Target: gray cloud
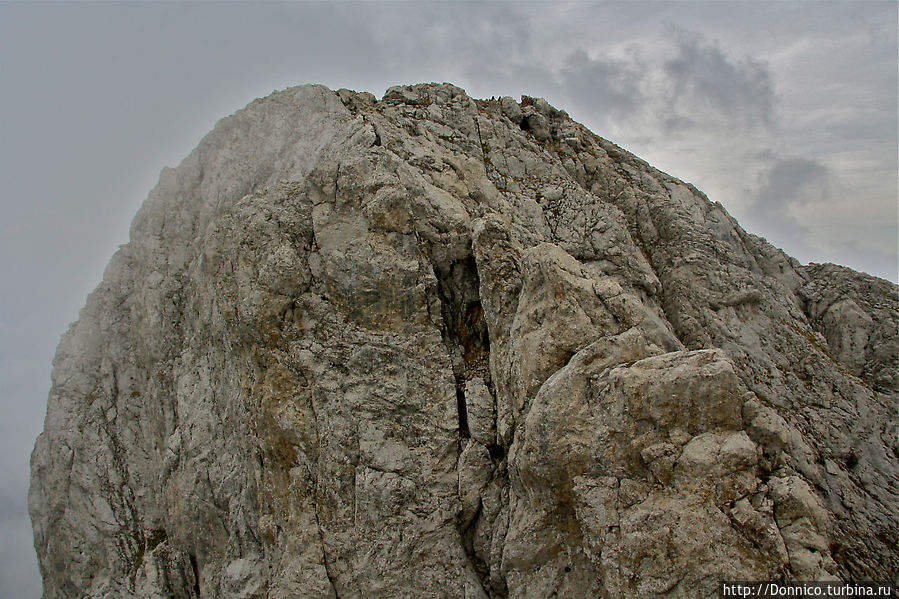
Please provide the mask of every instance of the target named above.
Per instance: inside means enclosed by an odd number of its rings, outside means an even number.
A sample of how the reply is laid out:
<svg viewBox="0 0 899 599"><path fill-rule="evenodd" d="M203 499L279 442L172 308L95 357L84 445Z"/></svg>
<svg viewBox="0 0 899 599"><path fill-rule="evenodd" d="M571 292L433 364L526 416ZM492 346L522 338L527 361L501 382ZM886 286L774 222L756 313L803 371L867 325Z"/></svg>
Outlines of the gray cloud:
<svg viewBox="0 0 899 599"><path fill-rule="evenodd" d="M733 131L767 129L776 122L777 102L773 76L765 62L747 57L738 58L724 51L718 42L706 40L703 35L686 29L669 26L661 39L630 42L625 52L612 56L591 57L584 49L576 49L567 56L557 75L560 87L564 89L571 103L603 118L605 126L623 125L631 131L638 130L649 136L723 127Z"/></svg>
<svg viewBox="0 0 899 599"><path fill-rule="evenodd" d="M826 199L830 174L828 169L817 161L804 158L789 158L776 161L767 174L753 209L765 214L782 214L791 204L810 203Z"/></svg>
<svg viewBox="0 0 899 599"><path fill-rule="evenodd" d="M572 101L580 105L611 118L627 117L640 110L646 100L642 88L646 73L636 56L631 56L629 60L619 60L603 58L593 59L581 48L568 55L559 74L560 83Z"/></svg>
<svg viewBox="0 0 899 599"><path fill-rule="evenodd" d="M745 225L751 231L762 235L796 253L805 255L809 253L809 249L804 240L809 230L792 215L791 209L813 204L824 205L831 199L831 174L828 168L813 159L795 158L774 158L772 166L764 173L755 201L747 212Z"/></svg>
<svg viewBox="0 0 899 599"><path fill-rule="evenodd" d="M776 102L773 79L768 66L764 62L747 57L735 58L725 53L717 42L709 42L699 34L675 27L673 33L676 55L664 63L664 71L673 85L669 98L676 111L681 112L692 118L699 118L711 111L726 118L731 123L741 123L747 126L768 125L774 123Z"/></svg>
<svg viewBox="0 0 899 599"><path fill-rule="evenodd" d="M782 40L779 52L771 54L779 66L789 65L790 78L779 80L773 63L684 26L666 24L656 40L646 36L617 44L606 53L576 49L569 52L554 76L567 97L563 105L594 129L674 175L692 181L734 213L747 230L764 236L802 261L835 261L893 279L897 276L896 225L878 226L878 222L896 222L896 99L894 73L870 57L884 56L885 48L896 52L895 34L864 34L865 44L877 44L873 49L859 44L859 34L850 29L840 37L827 36L825 24L818 22L812 38ZM830 71L806 47L834 49L829 64L840 68ZM841 39L851 40L848 46L837 49ZM831 72L835 81L824 80L823 72ZM876 81L872 73L883 74L882 84ZM796 84L814 80L815 86Z"/></svg>

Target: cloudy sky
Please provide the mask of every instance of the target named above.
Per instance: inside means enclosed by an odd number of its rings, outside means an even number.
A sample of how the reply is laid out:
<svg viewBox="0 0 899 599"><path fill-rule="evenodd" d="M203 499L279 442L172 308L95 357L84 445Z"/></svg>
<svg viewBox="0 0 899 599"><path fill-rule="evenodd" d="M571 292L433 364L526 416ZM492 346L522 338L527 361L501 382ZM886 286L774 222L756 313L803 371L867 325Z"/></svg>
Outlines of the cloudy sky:
<svg viewBox="0 0 899 599"><path fill-rule="evenodd" d="M802 261L833 261L897 281L897 52L897 2L662 3L358 3L36 4L0 2L0 246L3 258L0 267L0 537L0 597L39 597L40 589L26 510L28 455L43 418L53 350L118 245L127 241L128 224L165 165L177 165L219 118L276 89L309 82L381 93L392 84L450 80L477 97L526 94L545 98L594 130L675 176L691 182L725 206L751 232L761 234Z"/></svg>

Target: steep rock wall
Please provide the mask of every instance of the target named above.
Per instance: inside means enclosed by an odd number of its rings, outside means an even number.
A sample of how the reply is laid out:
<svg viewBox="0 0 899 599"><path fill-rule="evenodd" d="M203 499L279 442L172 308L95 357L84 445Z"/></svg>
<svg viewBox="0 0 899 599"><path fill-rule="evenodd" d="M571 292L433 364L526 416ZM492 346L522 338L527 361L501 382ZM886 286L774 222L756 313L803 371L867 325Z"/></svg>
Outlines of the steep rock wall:
<svg viewBox="0 0 899 599"><path fill-rule="evenodd" d="M899 566L898 305L896 285L831 265L804 266L740 228L718 203L595 135L540 99L476 101L447 84L394 87L378 102L369 94L307 86L278 92L221 121L177 169L167 169L132 225L131 242L122 248L57 351L46 424L33 453L30 504L46 597L527 597L716 596L718 579L890 579Z"/></svg>

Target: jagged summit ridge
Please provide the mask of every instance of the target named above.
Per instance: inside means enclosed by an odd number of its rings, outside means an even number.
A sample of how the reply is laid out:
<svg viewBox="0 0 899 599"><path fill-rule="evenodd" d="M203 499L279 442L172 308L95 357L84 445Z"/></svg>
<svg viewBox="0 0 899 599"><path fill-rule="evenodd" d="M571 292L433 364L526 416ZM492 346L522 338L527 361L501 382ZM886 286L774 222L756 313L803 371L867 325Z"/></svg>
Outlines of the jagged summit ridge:
<svg viewBox="0 0 899 599"><path fill-rule="evenodd" d="M33 454L30 505L46 597L529 597L716 596L719 579L890 579L897 572L899 307L896 285L831 265L804 266L739 227L719 204L582 127L540 98L474 100L452 84L391 87L379 102L373 95L306 85L275 93L222 120L177 169L166 169L133 223L130 236L58 349L45 427Z"/></svg>

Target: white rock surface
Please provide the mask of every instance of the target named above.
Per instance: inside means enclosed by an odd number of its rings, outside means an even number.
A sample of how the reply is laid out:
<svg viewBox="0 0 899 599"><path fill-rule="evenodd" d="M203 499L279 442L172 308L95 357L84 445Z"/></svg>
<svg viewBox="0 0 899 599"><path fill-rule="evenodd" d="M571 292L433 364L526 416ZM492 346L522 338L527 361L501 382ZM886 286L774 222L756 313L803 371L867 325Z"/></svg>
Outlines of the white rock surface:
<svg viewBox="0 0 899 599"><path fill-rule="evenodd" d="M718 203L583 128L541 99L477 101L452 85L392 87L379 102L369 94L307 86L278 92L221 121L177 169L166 169L132 225L131 241L118 252L57 351L45 427L33 452L30 504L46 599L156 597L275 598L714 597L719 579L895 579L899 570L899 300L896 285L831 265L804 266L739 227Z"/></svg>

